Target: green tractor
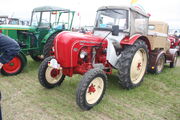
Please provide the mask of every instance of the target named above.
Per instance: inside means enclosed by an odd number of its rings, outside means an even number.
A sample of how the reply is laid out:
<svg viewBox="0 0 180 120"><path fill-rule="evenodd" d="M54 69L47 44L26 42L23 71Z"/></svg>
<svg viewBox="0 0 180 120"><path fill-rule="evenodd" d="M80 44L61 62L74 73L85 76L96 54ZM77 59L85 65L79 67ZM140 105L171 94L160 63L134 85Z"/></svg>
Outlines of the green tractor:
<svg viewBox="0 0 180 120"><path fill-rule="evenodd" d="M72 11L68 9L59 8L59 7L44 6L42 7L34 8L32 12L31 21L30 26L12 25L0 25L0 33L4 34L16 40L19 44L21 48L21 50L20 54L11 61L3 66L1 73L5 75L13 75L17 74L21 72L25 66L27 62L26 57L26 55L30 55L34 61L40 61L49 56L53 54L53 50L52 48L54 39L57 34L63 31L67 31L71 30L75 11Z"/></svg>

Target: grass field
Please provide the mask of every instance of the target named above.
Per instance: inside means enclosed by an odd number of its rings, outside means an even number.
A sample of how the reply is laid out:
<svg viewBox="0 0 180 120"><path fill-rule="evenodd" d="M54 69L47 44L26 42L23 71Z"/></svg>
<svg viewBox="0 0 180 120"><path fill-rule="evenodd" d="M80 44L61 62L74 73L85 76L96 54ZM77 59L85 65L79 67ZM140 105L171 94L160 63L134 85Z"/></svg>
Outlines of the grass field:
<svg viewBox="0 0 180 120"><path fill-rule="evenodd" d="M108 76L108 87L105 95L103 100L95 107L89 111L83 111L76 105L75 98L76 88L81 78L81 76L76 75L72 78L66 77L66 79L61 86L54 89L48 90L44 88L39 84L37 76L38 69L39 63L35 62L30 58L28 56L28 64L24 71L20 74L16 76L6 77L0 75L0 89L3 95L2 104L3 116L4 120L65 120L63 119L72 120L137 120L180 120L180 58L179 61L179 66L171 70L167 65L161 74L157 75L150 74L146 74L144 81L141 86L134 89L128 91L123 89L117 84L118 80L116 76L116 71L114 71L114 75Z"/></svg>

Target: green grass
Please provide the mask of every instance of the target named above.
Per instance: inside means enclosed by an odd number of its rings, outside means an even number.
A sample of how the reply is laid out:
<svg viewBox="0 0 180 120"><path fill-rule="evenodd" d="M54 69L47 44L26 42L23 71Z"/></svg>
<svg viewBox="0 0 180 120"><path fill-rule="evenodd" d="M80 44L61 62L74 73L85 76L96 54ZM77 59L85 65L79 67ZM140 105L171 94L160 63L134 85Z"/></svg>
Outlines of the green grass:
<svg viewBox="0 0 180 120"><path fill-rule="evenodd" d="M116 76L116 71L114 71L114 75L108 76L108 87L105 95L103 99L99 104L89 111L83 111L76 105L75 96L76 92L76 88L82 76L76 75L71 78L67 77L61 86L50 90L44 88L39 84L37 76L39 63L35 62L30 58L28 56L28 64L24 71L20 74L16 76L6 77L0 75L0 89L3 95L2 104L3 116L4 120L62 120L66 119L75 120L85 120L127 120L180 120L180 90L179 92L180 84L180 67L170 69L167 65L164 70L161 74L157 75L150 74L146 74L144 81L141 86L131 90L125 90L118 86L118 79Z"/></svg>

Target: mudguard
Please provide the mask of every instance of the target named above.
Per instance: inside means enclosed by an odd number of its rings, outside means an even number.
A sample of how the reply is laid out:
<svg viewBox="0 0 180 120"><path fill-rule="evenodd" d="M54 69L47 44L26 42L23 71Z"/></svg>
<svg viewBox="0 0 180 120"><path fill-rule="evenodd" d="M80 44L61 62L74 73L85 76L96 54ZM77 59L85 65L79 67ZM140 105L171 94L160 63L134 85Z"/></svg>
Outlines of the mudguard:
<svg viewBox="0 0 180 120"><path fill-rule="evenodd" d="M142 34L136 34L130 37L126 37L119 43L122 45L132 45L139 39L140 39L146 42L147 45L149 50L151 50L150 42L149 41L147 37L145 36L140 35Z"/></svg>
<svg viewBox="0 0 180 120"><path fill-rule="evenodd" d="M41 42L42 43L44 43L45 44L51 35L57 32L61 32L63 30L57 30L59 31L55 30L50 31L46 36L45 34L45 36Z"/></svg>
<svg viewBox="0 0 180 120"><path fill-rule="evenodd" d="M150 69L154 69L156 67L159 57L163 54L167 54L163 51L160 51L156 52L151 52L149 55L149 60L148 71Z"/></svg>
<svg viewBox="0 0 180 120"><path fill-rule="evenodd" d="M170 61L170 62L174 61L175 56L178 51L179 50L175 49L172 48L170 49L166 52L166 60Z"/></svg>

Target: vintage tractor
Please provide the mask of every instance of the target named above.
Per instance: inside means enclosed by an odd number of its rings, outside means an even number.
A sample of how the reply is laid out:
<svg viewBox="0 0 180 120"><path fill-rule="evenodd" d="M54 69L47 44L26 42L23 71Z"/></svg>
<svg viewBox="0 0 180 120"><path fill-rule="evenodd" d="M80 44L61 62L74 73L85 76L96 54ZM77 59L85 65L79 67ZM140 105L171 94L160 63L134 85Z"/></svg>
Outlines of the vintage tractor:
<svg viewBox="0 0 180 120"><path fill-rule="evenodd" d="M6 24L13 25L21 25L23 21L22 21L17 18L10 18L7 16L0 16L0 26L1 24L8 25Z"/></svg>
<svg viewBox="0 0 180 120"><path fill-rule="evenodd" d="M43 7L34 8L32 12L31 22L30 26L10 25L0 25L0 33L7 35L16 40L19 44L21 48L21 52L20 56L11 61L3 67L2 72L5 75L13 75L18 73L22 70L24 65L22 61L27 58L26 57L25 55L29 55L36 61L40 61L45 57L47 57L51 55L52 49L52 44L55 36L59 33L65 30L71 30L73 20L75 12L68 9L66 9L61 8L57 7L45 6Z"/></svg>
<svg viewBox="0 0 180 120"><path fill-rule="evenodd" d="M171 42L171 48L174 48L178 50L178 55L180 55L180 37L173 35L169 35L168 38Z"/></svg>
<svg viewBox="0 0 180 120"><path fill-rule="evenodd" d="M3 24L7 24L8 22L8 16L0 16L0 25Z"/></svg>
<svg viewBox="0 0 180 120"><path fill-rule="evenodd" d="M151 46L152 42L150 40L156 40L153 35L148 36L148 22L149 16L141 10L131 7L105 6L98 9L95 24L94 30L92 35L85 34L72 32L63 32L57 35L54 41L54 48L55 56L48 57L40 64L38 79L39 77L40 84L46 88L51 88L62 85L61 84L67 75L71 77L75 74L79 74L83 75L82 79L78 86L76 96L76 101L80 108L84 110L89 110L95 105L99 103L103 97L107 86L107 78L106 74L112 74L112 69L117 69L119 78L119 83L123 88L130 89L140 85L143 80L146 70L148 63L152 63L153 65L148 66L154 67L154 63L148 61L151 60L156 59L163 53L166 61L169 60L174 66L175 53L171 52L166 53L166 52L160 52L161 50L164 51L165 47L160 46L160 48L156 50L156 47Z"/></svg>
<svg viewBox="0 0 180 120"><path fill-rule="evenodd" d="M148 72L155 73L157 74L162 72L165 63L170 63L170 67L172 68L176 66L177 58L178 54L178 50L176 49L170 49L171 47L171 42L168 38L168 29L169 27L167 23L159 21L150 21L149 23L149 27L148 38L150 42L151 48L153 50L149 51L151 52L149 55L149 61Z"/></svg>

